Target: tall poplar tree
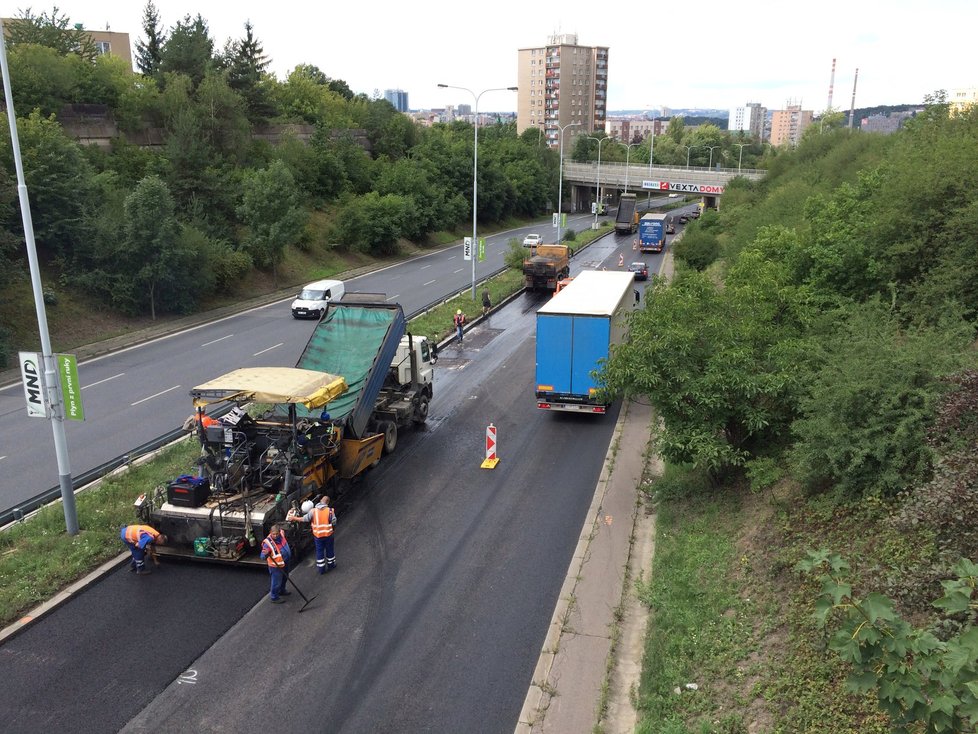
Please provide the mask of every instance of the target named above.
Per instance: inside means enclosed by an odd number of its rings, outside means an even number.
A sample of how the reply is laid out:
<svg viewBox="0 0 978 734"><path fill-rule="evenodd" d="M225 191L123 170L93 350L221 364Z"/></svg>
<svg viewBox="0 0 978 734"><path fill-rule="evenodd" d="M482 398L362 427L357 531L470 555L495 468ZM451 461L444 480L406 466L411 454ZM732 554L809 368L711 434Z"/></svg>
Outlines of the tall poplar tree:
<svg viewBox="0 0 978 734"><path fill-rule="evenodd" d="M149 0L144 8L143 17L143 31L146 37L145 43L142 39L136 41L137 57L137 65L142 74L148 76L153 76L159 71L162 58L162 52L166 39L160 19L159 13L153 2Z"/></svg>

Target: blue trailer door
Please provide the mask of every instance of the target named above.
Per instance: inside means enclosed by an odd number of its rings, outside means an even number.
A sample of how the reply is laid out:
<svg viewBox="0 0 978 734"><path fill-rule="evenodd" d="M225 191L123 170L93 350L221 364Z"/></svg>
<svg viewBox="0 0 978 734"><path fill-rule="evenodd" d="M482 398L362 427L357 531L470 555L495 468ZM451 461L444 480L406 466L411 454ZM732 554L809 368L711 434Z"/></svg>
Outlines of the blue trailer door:
<svg viewBox="0 0 978 734"><path fill-rule="evenodd" d="M597 386L589 373L598 368L597 361L607 357L610 338L610 319L603 317L576 316L573 321L572 352L570 386L568 392L579 395L588 395L590 390Z"/></svg>
<svg viewBox="0 0 978 734"><path fill-rule="evenodd" d="M539 391L543 385L548 387L547 392L571 393L571 365L567 357L572 347L572 325L573 317L561 315L541 315L537 318L536 351L536 381Z"/></svg>

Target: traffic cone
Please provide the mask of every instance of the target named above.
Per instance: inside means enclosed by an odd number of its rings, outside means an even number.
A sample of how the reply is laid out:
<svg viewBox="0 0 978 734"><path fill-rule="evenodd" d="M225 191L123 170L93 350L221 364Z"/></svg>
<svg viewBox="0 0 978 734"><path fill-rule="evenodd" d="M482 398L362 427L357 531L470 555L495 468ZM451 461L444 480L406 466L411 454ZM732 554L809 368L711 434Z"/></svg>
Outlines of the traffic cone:
<svg viewBox="0 0 978 734"><path fill-rule="evenodd" d="M623 268L624 262L624 257L623 253L620 253L619 258L618 266Z"/></svg>

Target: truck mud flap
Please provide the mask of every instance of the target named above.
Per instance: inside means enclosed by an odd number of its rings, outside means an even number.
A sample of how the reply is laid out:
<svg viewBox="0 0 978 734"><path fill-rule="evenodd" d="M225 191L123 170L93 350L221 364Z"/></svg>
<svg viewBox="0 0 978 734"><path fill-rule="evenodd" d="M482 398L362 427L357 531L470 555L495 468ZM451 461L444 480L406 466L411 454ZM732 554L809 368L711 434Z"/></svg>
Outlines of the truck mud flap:
<svg viewBox="0 0 978 734"><path fill-rule="evenodd" d="M377 463L381 458L384 439L384 434L378 434L361 439L342 439L339 457L339 476L347 480L356 476Z"/></svg>

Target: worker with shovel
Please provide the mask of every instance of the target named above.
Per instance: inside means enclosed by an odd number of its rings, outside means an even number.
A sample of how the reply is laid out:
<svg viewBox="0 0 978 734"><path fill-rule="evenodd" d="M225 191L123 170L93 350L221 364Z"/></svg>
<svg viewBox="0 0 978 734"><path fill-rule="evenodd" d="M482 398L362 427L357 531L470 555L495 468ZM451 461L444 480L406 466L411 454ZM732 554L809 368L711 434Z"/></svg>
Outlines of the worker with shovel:
<svg viewBox="0 0 978 734"><path fill-rule="evenodd" d="M278 523L271 527L269 535L262 542L260 557L266 560L270 575L270 597L271 603L278 604L285 602L281 597L291 594L285 588L291 552L284 530Z"/></svg>
<svg viewBox="0 0 978 734"><path fill-rule="evenodd" d="M129 570L139 575L149 574L151 570L145 566L145 556L148 551L155 565L159 565L152 544L162 544L166 543L166 537L148 525L130 525L122 528L120 535L121 539L129 549L132 557Z"/></svg>

